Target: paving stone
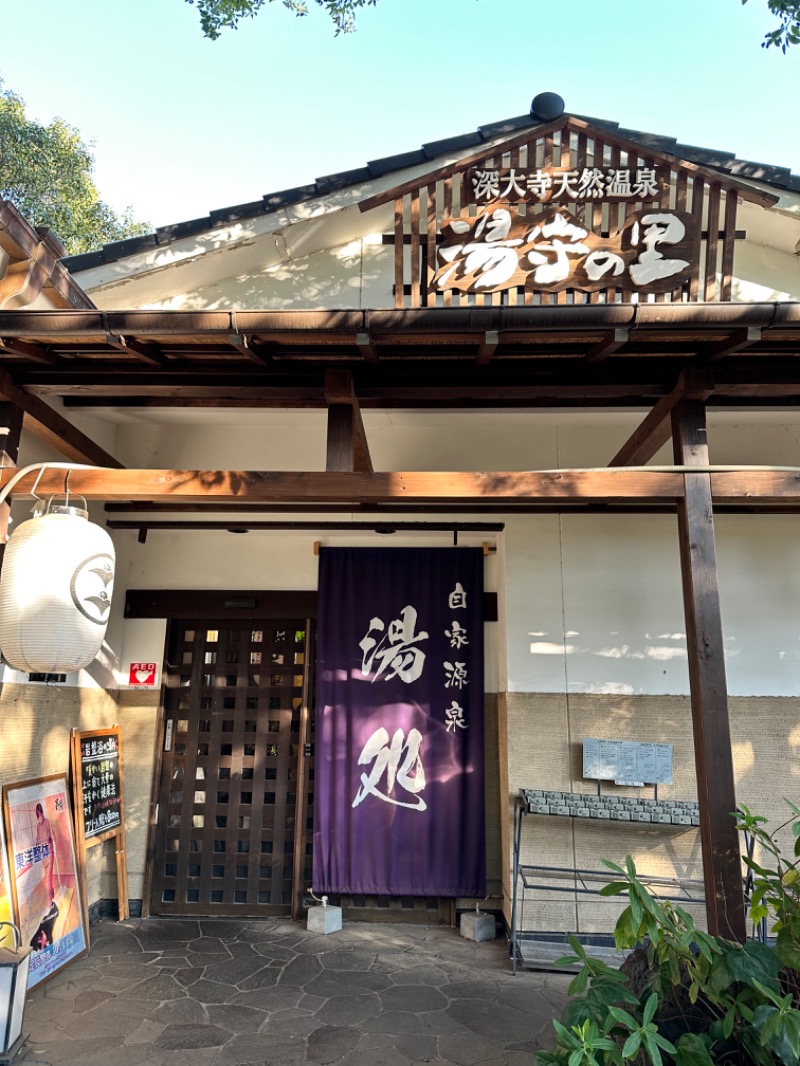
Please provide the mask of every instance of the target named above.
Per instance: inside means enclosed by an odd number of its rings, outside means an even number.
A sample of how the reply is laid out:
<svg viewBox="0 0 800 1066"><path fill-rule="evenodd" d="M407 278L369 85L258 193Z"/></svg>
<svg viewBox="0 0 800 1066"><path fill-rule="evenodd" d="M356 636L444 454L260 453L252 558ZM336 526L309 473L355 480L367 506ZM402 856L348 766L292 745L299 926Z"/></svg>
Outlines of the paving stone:
<svg viewBox="0 0 800 1066"><path fill-rule="evenodd" d="M365 1020L360 1027L364 1032L391 1034L399 1037L409 1030L409 1015L405 1013L384 1011L371 1018ZM417 1022L414 1027L419 1027Z"/></svg>
<svg viewBox="0 0 800 1066"><path fill-rule="evenodd" d="M452 1035L440 1037L438 1042L439 1052L443 1057L448 1058L459 1066L472 1066L497 1053L498 1048L495 1042L479 1038L472 1033L459 1036ZM529 1056L528 1066L531 1066L531 1060Z"/></svg>
<svg viewBox="0 0 800 1066"><path fill-rule="evenodd" d="M243 1034L234 1037L225 1047L220 1060L227 1066L242 1066L249 1063L256 1063L260 1066L292 1066L296 1063L306 1062L306 1047L305 1040L270 1040L265 1034Z"/></svg>
<svg viewBox="0 0 800 1066"><path fill-rule="evenodd" d="M101 977L117 976L122 977L136 976L143 977L147 975L152 971L152 967L148 964L151 960L158 960L161 955L146 953L137 956L133 955L117 956L110 962L97 969Z"/></svg>
<svg viewBox="0 0 800 1066"><path fill-rule="evenodd" d="M386 989L389 984L389 979L385 975L370 973L360 973L356 971L325 971L318 977L304 985L304 989L308 994L326 997L338 997L362 994L366 992L378 992Z"/></svg>
<svg viewBox="0 0 800 1066"><path fill-rule="evenodd" d="M131 932L109 937L103 934L97 934L96 927L92 927L92 946L89 953L90 957L99 956L114 956L124 954L138 954L142 952L143 948L136 936Z"/></svg>
<svg viewBox="0 0 800 1066"><path fill-rule="evenodd" d="M265 1020L265 1012L256 1008L242 1005L222 1004L220 1005L209 1005L206 1009L208 1020L211 1024L216 1025L234 1034L238 1034L258 1031Z"/></svg>
<svg viewBox="0 0 800 1066"><path fill-rule="evenodd" d="M172 1000L182 998L185 994L185 990L172 976L164 975L156 975L139 982L131 987L126 994L128 998L152 1001Z"/></svg>
<svg viewBox="0 0 800 1066"><path fill-rule="evenodd" d="M530 1014L552 1017L553 1013L551 1004L538 988L527 987L523 985L518 988L502 989L497 1000L505 1006ZM565 994L561 999L564 1007L568 998Z"/></svg>
<svg viewBox="0 0 800 1066"><path fill-rule="evenodd" d="M159 919L141 919L135 933L136 937L141 941L152 940L189 942L201 935L201 929L199 921L193 920L180 920L157 918Z"/></svg>
<svg viewBox="0 0 800 1066"><path fill-rule="evenodd" d="M269 1012L299 1006L302 999L306 998L300 988L290 986L278 985L238 993L229 1001L231 1005L238 1005L251 1007Z"/></svg>
<svg viewBox="0 0 800 1066"><path fill-rule="evenodd" d="M437 989L429 987L404 986L398 985L385 990L380 995L383 1009L387 1011L399 1011L417 1014L440 1010L448 1007L448 1002L444 995Z"/></svg>
<svg viewBox="0 0 800 1066"><path fill-rule="evenodd" d="M376 1066L375 1051L361 1051L357 1050L339 1060L336 1066ZM393 1047L386 1047L380 1054L380 1066L410 1066L411 1060L404 1054Z"/></svg>
<svg viewBox="0 0 800 1066"><path fill-rule="evenodd" d="M204 974L204 969L186 967L174 971L172 975L182 986L186 988L190 987L202 978Z"/></svg>
<svg viewBox="0 0 800 1066"><path fill-rule="evenodd" d="M126 1034L122 1044L126 1046L142 1044L150 1045L158 1037L165 1027L163 1023L156 1022L145 1019L134 1029Z"/></svg>
<svg viewBox="0 0 800 1066"><path fill-rule="evenodd" d="M374 958L374 954L369 954L350 948L346 949L335 949L326 953L320 958L325 969L342 970L352 970L367 971Z"/></svg>
<svg viewBox="0 0 800 1066"><path fill-rule="evenodd" d="M316 958L303 956L296 958L285 967L279 978L279 983L303 987L322 973L322 963Z"/></svg>
<svg viewBox="0 0 800 1066"><path fill-rule="evenodd" d="M181 1050L214 1047L220 1047L230 1041L231 1037L230 1033L216 1026L210 1025L168 1025L154 1042L154 1046L174 1050Z"/></svg>
<svg viewBox="0 0 800 1066"><path fill-rule="evenodd" d="M477 999L494 1001L497 997L499 992L496 982L487 980L478 979L469 981L459 980L451 981L446 990L446 995L451 999Z"/></svg>
<svg viewBox="0 0 800 1066"><path fill-rule="evenodd" d="M252 923L236 919L200 919L199 924L200 934L205 937L211 937L229 939L234 939L249 928Z"/></svg>
<svg viewBox="0 0 800 1066"><path fill-rule="evenodd" d="M395 985L411 984L423 986L443 986L449 983L450 977L444 969L434 966L426 965L407 968L399 971L391 975Z"/></svg>
<svg viewBox="0 0 800 1066"><path fill-rule="evenodd" d="M51 1043L41 1041L33 1034L25 1053L25 1060L56 1064L64 1062L82 1062L84 1058L96 1053L100 1053L104 1050L108 1058L109 1046L105 1037L95 1037L77 1040L66 1039L62 1036Z"/></svg>
<svg viewBox="0 0 800 1066"><path fill-rule="evenodd" d="M208 1024L210 1020L205 1007L195 999L187 997L161 1004L147 1016L150 1020L162 1023L162 1025L195 1024Z"/></svg>
<svg viewBox="0 0 800 1066"><path fill-rule="evenodd" d="M183 1050L174 1050L157 1047L152 1044L148 1057L148 1063L153 1063L157 1066L220 1066L220 1052L218 1047Z"/></svg>
<svg viewBox="0 0 800 1066"><path fill-rule="evenodd" d="M323 1023L315 1018L310 1012L294 1008L272 1013L261 1027L260 1032L276 1040L291 1039L303 1039L321 1027Z"/></svg>
<svg viewBox="0 0 800 1066"><path fill-rule="evenodd" d="M190 986L192 997L205 1004L227 1003L237 994L237 988L219 983L202 979Z"/></svg>
<svg viewBox="0 0 800 1066"><path fill-rule="evenodd" d="M253 977L258 971L264 968L264 959L254 954L250 958L230 959L224 962L218 962L206 966L204 977L208 980L231 986L239 986L249 978Z"/></svg>
<svg viewBox="0 0 800 1066"><path fill-rule="evenodd" d="M260 956L265 959L273 960L283 962L288 962L296 958L296 953L291 949L276 942L264 940L253 944L253 950Z"/></svg>
<svg viewBox="0 0 800 1066"><path fill-rule="evenodd" d="M187 946L192 953L207 954L219 954L230 955L229 947L225 944L218 937L206 936L202 936L189 942Z"/></svg>
<svg viewBox="0 0 800 1066"><path fill-rule="evenodd" d="M449 1006L446 1013L477 1034L486 1038L503 1044L519 1040L529 1039L531 1034L531 1017L522 1012L494 1003L476 1000L462 1000Z"/></svg>
<svg viewBox="0 0 800 1066"><path fill-rule="evenodd" d="M84 1013L88 1011L112 997L112 993L98 989L91 989L82 993L73 1001L73 1013Z"/></svg>
<svg viewBox="0 0 800 1066"><path fill-rule="evenodd" d="M296 1005L313 1012L317 1011L328 1003L328 998L310 995L303 993L300 1000ZM341 999L336 1002L342 1003Z"/></svg>
<svg viewBox="0 0 800 1066"><path fill-rule="evenodd" d="M413 1061L435 1061L438 1054L438 1038L429 1034L411 1032L400 1037L397 1041L396 1046L397 1050L408 1056Z"/></svg>
<svg viewBox="0 0 800 1066"><path fill-rule="evenodd" d="M354 1050L359 1042L360 1035L357 1029L350 1027L324 1026L313 1033L309 1036L307 1056L310 1062L324 1064L332 1063Z"/></svg>
<svg viewBox="0 0 800 1066"><path fill-rule="evenodd" d="M283 964L270 963L260 969L246 980L240 982L238 986L240 991L251 991L266 987L276 986L283 968ZM265 961L262 958L261 963Z"/></svg>
<svg viewBox="0 0 800 1066"><path fill-rule="evenodd" d="M316 1011L316 1016L319 1021L329 1025L357 1025L369 1018L375 1017L381 1010L381 1002L377 994L373 993L348 997L339 997L329 1000ZM301 1006L305 1006L305 1002L301 1002Z"/></svg>

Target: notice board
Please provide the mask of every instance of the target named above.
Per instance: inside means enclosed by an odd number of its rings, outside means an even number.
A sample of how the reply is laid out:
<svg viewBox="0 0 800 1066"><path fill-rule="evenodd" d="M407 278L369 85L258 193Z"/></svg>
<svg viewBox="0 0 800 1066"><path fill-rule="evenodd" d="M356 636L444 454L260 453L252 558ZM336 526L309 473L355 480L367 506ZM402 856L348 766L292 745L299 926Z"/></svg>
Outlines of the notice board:
<svg viewBox="0 0 800 1066"><path fill-rule="evenodd" d="M128 917L127 869L126 865L121 730L117 725L103 729L83 732L73 729L71 739L71 752L73 795L77 841L82 854L84 871L86 849L110 839L116 842L116 857L120 921Z"/></svg>

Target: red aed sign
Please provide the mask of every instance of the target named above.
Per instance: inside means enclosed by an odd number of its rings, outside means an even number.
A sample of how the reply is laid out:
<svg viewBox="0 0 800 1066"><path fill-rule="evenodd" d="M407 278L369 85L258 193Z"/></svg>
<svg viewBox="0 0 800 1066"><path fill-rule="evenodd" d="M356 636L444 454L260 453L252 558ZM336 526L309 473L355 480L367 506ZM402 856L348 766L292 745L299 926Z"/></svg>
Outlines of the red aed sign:
<svg viewBox="0 0 800 1066"><path fill-rule="evenodd" d="M135 662L130 664L129 683L132 686L154 686L156 682L156 678L157 664L153 662Z"/></svg>

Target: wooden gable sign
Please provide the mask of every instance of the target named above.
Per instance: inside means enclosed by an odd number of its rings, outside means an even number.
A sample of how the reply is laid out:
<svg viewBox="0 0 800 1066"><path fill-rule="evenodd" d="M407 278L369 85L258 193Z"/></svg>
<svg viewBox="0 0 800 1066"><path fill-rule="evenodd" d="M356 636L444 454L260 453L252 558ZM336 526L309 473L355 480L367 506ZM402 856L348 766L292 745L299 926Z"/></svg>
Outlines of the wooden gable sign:
<svg viewBox="0 0 800 1066"><path fill-rule="evenodd" d="M769 207L777 199L726 176L625 139L567 116L536 128L360 203L362 212L394 200L395 300L396 307L501 305L514 306L555 303L730 300L731 294L737 203L744 198Z"/></svg>

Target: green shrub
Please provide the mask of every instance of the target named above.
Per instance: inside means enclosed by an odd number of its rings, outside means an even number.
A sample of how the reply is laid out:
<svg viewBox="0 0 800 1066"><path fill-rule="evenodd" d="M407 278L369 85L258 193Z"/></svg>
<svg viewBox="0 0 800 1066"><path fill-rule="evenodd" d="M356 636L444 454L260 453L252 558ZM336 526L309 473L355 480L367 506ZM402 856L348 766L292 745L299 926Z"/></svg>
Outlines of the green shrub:
<svg viewBox="0 0 800 1066"><path fill-rule="evenodd" d="M674 1062L681 1066L737 1063L800 1065L800 870L800 809L789 803L794 816L784 825L792 825L795 861L786 860L763 818L744 808L737 817L738 828L753 835L760 847L759 860L744 858L753 875L749 917L755 922L767 917L775 946L752 940L740 945L699 930L690 914L676 904L653 895L640 881L630 856L623 866L603 860L618 878L601 890L602 896L627 893L629 902L616 923L615 940L618 949L633 951L620 972L589 956L575 937L568 938L574 953L559 961L582 966L569 988L571 999L561 1020L555 1022L555 1051L538 1053L536 1066L643 1066Z"/></svg>

